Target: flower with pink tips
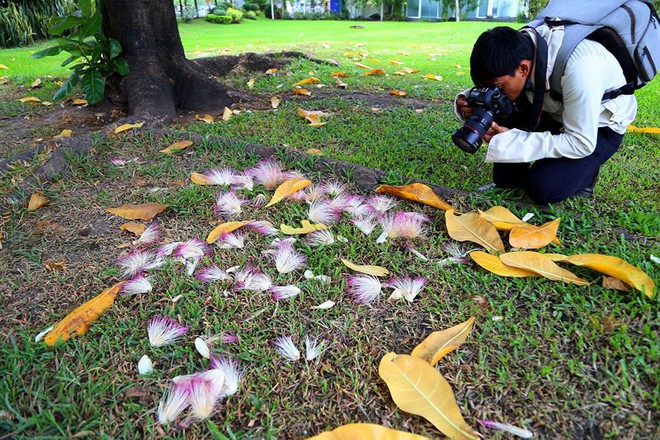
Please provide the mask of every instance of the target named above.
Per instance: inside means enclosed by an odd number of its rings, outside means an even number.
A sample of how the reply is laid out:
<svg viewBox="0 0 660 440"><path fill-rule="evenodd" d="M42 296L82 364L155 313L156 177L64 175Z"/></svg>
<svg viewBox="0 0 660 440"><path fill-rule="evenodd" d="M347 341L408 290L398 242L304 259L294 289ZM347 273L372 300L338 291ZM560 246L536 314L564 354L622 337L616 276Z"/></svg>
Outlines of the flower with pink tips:
<svg viewBox="0 0 660 440"><path fill-rule="evenodd" d="M378 223L376 218L372 213L367 215L355 218L351 218L350 221L361 231L366 235L371 234L375 228Z"/></svg>
<svg viewBox="0 0 660 440"><path fill-rule="evenodd" d="M184 259L200 259L211 254L211 249L206 242L198 238L194 238L181 243L174 249L173 256Z"/></svg>
<svg viewBox="0 0 660 440"><path fill-rule="evenodd" d="M193 421L201 421L206 419L212 415L218 401L221 397L222 390L224 383L224 375L220 372L213 372L212 376L208 374L204 375L200 374L195 377L188 383L190 408L190 416Z"/></svg>
<svg viewBox="0 0 660 440"><path fill-rule="evenodd" d="M349 278L348 282L349 290L348 288L349 293L355 300L357 302L361 304L369 304L378 298L381 292L382 286L381 282L377 277L369 275L357 275Z"/></svg>
<svg viewBox="0 0 660 440"><path fill-rule="evenodd" d="M334 208L327 199L322 198L313 201L309 205L308 218L316 223L332 224L338 221L341 217L341 209Z"/></svg>
<svg viewBox="0 0 660 440"><path fill-rule="evenodd" d="M327 229L315 231L307 235L306 241L310 246L315 247L321 246L328 245L335 243L335 239L333 234L328 228Z"/></svg>
<svg viewBox="0 0 660 440"><path fill-rule="evenodd" d="M521 438L526 439L530 439L534 437L534 434L529 430L512 425L503 423L486 420L479 420L478 418L477 422L483 426L488 428L495 429L507 432Z"/></svg>
<svg viewBox="0 0 660 440"><path fill-rule="evenodd" d="M306 360L313 360L319 357L324 350L322 343L318 343L316 339L308 337L310 335L306 335L305 339L306 353Z"/></svg>
<svg viewBox="0 0 660 440"><path fill-rule="evenodd" d="M263 252L263 253L269 256L274 260L277 271L282 274L288 273L305 267L307 260L305 256L297 251L295 249L291 242L282 240L274 248Z"/></svg>
<svg viewBox="0 0 660 440"><path fill-rule="evenodd" d="M139 275L130 279L123 284L121 288L122 293L129 295L134 295L138 294L147 293L152 290L152 285L149 278L142 275Z"/></svg>
<svg viewBox="0 0 660 440"><path fill-rule="evenodd" d="M124 277L130 277L141 274L146 271L160 267L164 264L164 260L155 252L148 250L137 250L121 257L116 260L116 264L124 269Z"/></svg>
<svg viewBox="0 0 660 440"><path fill-rule="evenodd" d="M156 316L151 319L147 325L147 332L149 341L151 346L157 347L169 344L178 341L181 337L187 333L189 327L180 325L172 318L165 316Z"/></svg>
<svg viewBox="0 0 660 440"><path fill-rule="evenodd" d="M268 289L272 296L275 301L278 301L293 298L297 296L301 293L301 289L296 286L292 285L285 286L273 286Z"/></svg>
<svg viewBox="0 0 660 440"><path fill-rule="evenodd" d="M438 260L438 265L442 266L459 263L467 263L467 255L476 249L473 249L466 251L459 245L453 242L450 242L443 247L443 250L450 256L439 261Z"/></svg>
<svg viewBox="0 0 660 440"><path fill-rule="evenodd" d="M234 216L242 213L242 206L247 200L239 198L234 191L230 191L225 193L220 194L216 199L215 213L227 216Z"/></svg>
<svg viewBox="0 0 660 440"><path fill-rule="evenodd" d="M426 231L424 224L431 220L425 215L414 212L396 212L382 215L379 219L379 223L383 230L382 234L377 238L377 243L383 243L388 238L406 238L411 239L425 236Z"/></svg>
<svg viewBox="0 0 660 440"><path fill-rule="evenodd" d="M223 396L230 396L236 393L240 382L242 373L237 362L230 358L222 356L211 358L211 368L220 371L224 375L225 379L223 386L222 393Z"/></svg>
<svg viewBox="0 0 660 440"><path fill-rule="evenodd" d="M268 290L272 285L272 280L269 275L262 272L258 267L249 265L233 273L235 281L234 288L236 290L246 290L258 292L262 292Z"/></svg>
<svg viewBox="0 0 660 440"><path fill-rule="evenodd" d="M170 386L161 399L159 403L157 412L159 424L167 424L173 422L189 405L190 387L186 384L175 384Z"/></svg>
<svg viewBox="0 0 660 440"><path fill-rule="evenodd" d="M341 182L337 180L330 180L323 185L323 189L325 193L329 195L330 197L334 198L344 193L347 189L346 184Z"/></svg>
<svg viewBox="0 0 660 440"><path fill-rule="evenodd" d="M133 242L133 244L138 245L152 245L156 243L161 240L162 236L162 230L157 222L152 222L142 233L138 239Z"/></svg>
<svg viewBox="0 0 660 440"><path fill-rule="evenodd" d="M267 189L271 190L274 189L286 179L285 175L280 165L276 160L268 159L259 162L256 166L245 171L245 173L251 177L257 182L262 185Z"/></svg>
<svg viewBox="0 0 660 440"><path fill-rule="evenodd" d="M251 176L243 174L235 175L235 179L232 185L232 188L237 189L243 189L249 191L253 191L254 182Z"/></svg>
<svg viewBox="0 0 660 440"><path fill-rule="evenodd" d="M196 275L196 278L203 282L208 283L216 281L229 281L233 278L225 271L221 269L216 265L212 265L207 267L200 269Z"/></svg>
<svg viewBox="0 0 660 440"><path fill-rule="evenodd" d="M378 214L382 214L389 210L398 205L398 202L394 199L388 196L384 195L374 195L365 202L370 206L374 213Z"/></svg>
<svg viewBox="0 0 660 440"><path fill-rule="evenodd" d="M245 237L243 234L235 232L222 234L216 242L217 247L224 249L242 249L245 245Z"/></svg>
<svg viewBox="0 0 660 440"><path fill-rule="evenodd" d="M393 278L382 284L386 287L394 289L392 293L388 299L391 300L404 299L411 303L424 287L426 283L426 278L422 277L412 278L407 277L403 278Z"/></svg>
<svg viewBox="0 0 660 440"><path fill-rule="evenodd" d="M260 208L264 206L268 203L269 199L269 197L264 194L258 194L252 199L252 203L251 203L254 208Z"/></svg>
<svg viewBox="0 0 660 440"><path fill-rule="evenodd" d="M279 233L279 230L273 226L271 222L263 220L259 221L251 221L245 224L245 228L246 227L258 233L266 235L275 235Z"/></svg>
<svg viewBox="0 0 660 440"><path fill-rule="evenodd" d="M235 184L237 176L235 170L228 168L224 168L220 169L212 169L202 174L210 184L222 186L229 186Z"/></svg>
<svg viewBox="0 0 660 440"><path fill-rule="evenodd" d="M279 354L288 360L292 362L297 362L300 358L300 353L293 342L291 336L285 336L277 338L273 343Z"/></svg>

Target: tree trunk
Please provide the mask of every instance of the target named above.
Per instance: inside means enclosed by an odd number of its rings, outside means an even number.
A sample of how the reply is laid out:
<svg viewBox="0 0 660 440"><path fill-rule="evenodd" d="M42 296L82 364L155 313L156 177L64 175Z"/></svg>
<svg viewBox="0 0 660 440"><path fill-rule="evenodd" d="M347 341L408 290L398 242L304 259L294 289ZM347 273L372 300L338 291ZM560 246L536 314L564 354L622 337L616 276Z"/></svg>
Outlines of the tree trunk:
<svg viewBox="0 0 660 440"><path fill-rule="evenodd" d="M177 109L202 111L222 108L243 100L249 100L249 96L239 91L227 88L215 78L213 72L193 61L186 59L177 26L173 0L103 0L103 31L108 36L116 39L122 44L123 52L132 72L121 80L121 93L126 102L129 114L168 121L175 117Z"/></svg>

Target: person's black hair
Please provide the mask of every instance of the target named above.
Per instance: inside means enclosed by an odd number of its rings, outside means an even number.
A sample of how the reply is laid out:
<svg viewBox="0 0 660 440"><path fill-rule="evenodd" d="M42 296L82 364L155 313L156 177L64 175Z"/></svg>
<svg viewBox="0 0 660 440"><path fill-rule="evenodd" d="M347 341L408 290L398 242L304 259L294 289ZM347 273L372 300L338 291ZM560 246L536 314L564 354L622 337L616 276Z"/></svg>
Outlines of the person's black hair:
<svg viewBox="0 0 660 440"><path fill-rule="evenodd" d="M531 39L525 34L508 27L503 26L491 29L482 33L474 44L470 59L470 74L475 85L482 85L498 77L508 75L514 75L516 69L522 60L533 60L534 52L534 46Z"/></svg>

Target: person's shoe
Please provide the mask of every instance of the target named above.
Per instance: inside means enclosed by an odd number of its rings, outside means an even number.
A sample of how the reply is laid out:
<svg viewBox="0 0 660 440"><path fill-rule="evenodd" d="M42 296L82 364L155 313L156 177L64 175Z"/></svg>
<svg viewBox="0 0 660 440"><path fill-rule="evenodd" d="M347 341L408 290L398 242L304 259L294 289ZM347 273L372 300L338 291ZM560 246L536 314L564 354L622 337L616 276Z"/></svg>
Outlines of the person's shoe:
<svg viewBox="0 0 660 440"><path fill-rule="evenodd" d="M598 180L598 173L596 173L596 175L589 186L579 191L572 196L570 197L575 198L592 198L594 193L595 186Z"/></svg>

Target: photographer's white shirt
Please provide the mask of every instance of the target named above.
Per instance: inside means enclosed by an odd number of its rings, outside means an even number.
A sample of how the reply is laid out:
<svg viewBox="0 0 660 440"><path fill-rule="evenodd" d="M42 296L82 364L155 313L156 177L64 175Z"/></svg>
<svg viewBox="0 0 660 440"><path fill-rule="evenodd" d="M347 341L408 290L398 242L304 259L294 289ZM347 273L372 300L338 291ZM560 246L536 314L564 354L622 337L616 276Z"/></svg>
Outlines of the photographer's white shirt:
<svg viewBox="0 0 660 440"><path fill-rule="evenodd" d="M598 127L608 127L620 134L624 134L628 125L636 118L637 102L634 95L622 95L612 100L602 101L602 97L605 92L623 86L626 82L621 68L615 57L600 44L590 40L583 40L577 46L569 58L561 82L563 102L552 99L547 91L544 100L543 111L563 125L562 133L554 135L549 132L530 132L518 129L512 129L494 136L489 143L485 162L512 163L530 162L546 158L567 158L576 159L588 156L595 150ZM552 69L557 48L562 38L557 38L554 43L552 36L548 39L549 53L548 72ZM528 100L533 101L533 92L528 91Z"/></svg>

